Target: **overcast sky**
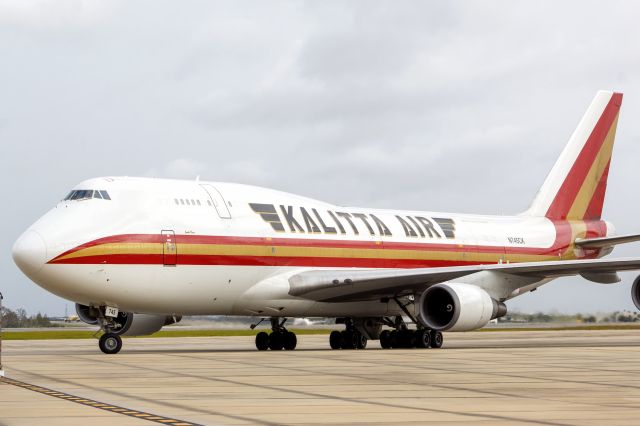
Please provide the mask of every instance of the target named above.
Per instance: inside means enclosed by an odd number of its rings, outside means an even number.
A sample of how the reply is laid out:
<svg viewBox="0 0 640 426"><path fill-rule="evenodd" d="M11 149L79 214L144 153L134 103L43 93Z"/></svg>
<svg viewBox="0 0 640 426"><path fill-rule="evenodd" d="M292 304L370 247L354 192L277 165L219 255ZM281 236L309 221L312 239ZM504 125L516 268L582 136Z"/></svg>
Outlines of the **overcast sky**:
<svg viewBox="0 0 640 426"><path fill-rule="evenodd" d="M525 210L598 88L625 92L604 212L621 233L640 232L639 214L640 110L640 5L622 1L379 2L149 1L0 1L0 183L2 210L0 249L1 290L9 307L60 315L71 304L46 292L23 276L10 257L15 238L79 182L92 176L115 175L196 178L262 185L342 204L382 208L509 214ZM558 280L508 303L510 310L588 312L634 309L629 293L634 274L624 274L623 285L598 285L578 278ZM615 256L638 256L639 244L616 248Z"/></svg>

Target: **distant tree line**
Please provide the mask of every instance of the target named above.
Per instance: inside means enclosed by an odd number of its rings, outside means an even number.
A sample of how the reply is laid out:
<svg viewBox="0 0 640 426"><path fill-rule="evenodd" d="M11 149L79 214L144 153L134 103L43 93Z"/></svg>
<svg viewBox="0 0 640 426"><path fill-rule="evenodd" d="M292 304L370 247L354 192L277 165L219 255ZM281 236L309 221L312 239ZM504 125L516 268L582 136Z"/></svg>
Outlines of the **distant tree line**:
<svg viewBox="0 0 640 426"><path fill-rule="evenodd" d="M6 307L2 307L1 316L1 321L2 327L11 328L48 327L52 327L53 325L47 315L38 314L29 316L25 310L21 308L14 311Z"/></svg>
<svg viewBox="0 0 640 426"><path fill-rule="evenodd" d="M531 314L516 312L510 313L506 316L500 319L500 322L544 323L568 323L572 322L583 323L604 323L627 322L640 322L640 313L628 311L617 311L612 313L597 316L590 314L576 314L572 315L564 314L548 314L540 312Z"/></svg>

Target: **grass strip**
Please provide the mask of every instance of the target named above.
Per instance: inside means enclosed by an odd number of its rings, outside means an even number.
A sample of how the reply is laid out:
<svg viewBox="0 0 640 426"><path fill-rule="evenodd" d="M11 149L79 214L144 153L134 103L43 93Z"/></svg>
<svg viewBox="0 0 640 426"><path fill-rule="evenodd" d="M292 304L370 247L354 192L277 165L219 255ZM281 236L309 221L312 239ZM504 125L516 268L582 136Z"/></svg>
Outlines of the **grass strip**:
<svg viewBox="0 0 640 426"><path fill-rule="evenodd" d="M88 330L49 330L45 331L4 331L2 334L2 340L39 340L62 339L87 339L96 337L102 334ZM530 331L587 331L610 330L640 330L640 324L615 324L611 325L585 325L549 327L515 327L493 328L484 328L476 331L485 332L507 332ZM265 329L249 330L231 330L227 329L221 330L189 330L171 329L169 330L162 330L150 336L145 336L125 337L129 338L185 337L214 337L237 336L252 336L256 334L260 331L269 331ZM289 329L299 335L325 335L330 333L331 329Z"/></svg>
<svg viewBox="0 0 640 426"><path fill-rule="evenodd" d="M45 331L4 331L2 334L2 340L37 340L60 339L87 339L101 336L101 332L97 334L95 331L85 330L49 330ZM136 336L131 338L182 337L213 337L236 336L253 336L260 331L267 331L262 329L250 330L201 330L162 330L150 336ZM322 334L329 334L331 330L327 329L288 329L299 335Z"/></svg>

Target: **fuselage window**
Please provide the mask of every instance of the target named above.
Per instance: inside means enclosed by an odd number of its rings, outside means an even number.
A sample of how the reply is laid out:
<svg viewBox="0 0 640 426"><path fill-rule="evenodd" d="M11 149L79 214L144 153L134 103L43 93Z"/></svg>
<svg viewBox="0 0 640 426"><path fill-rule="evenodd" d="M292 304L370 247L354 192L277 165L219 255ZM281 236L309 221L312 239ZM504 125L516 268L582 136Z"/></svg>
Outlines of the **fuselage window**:
<svg viewBox="0 0 640 426"><path fill-rule="evenodd" d="M194 207L196 205L195 201L192 199L191 198L191 203Z"/></svg>
<svg viewBox="0 0 640 426"><path fill-rule="evenodd" d="M211 206L211 201L209 200L207 200L208 205Z"/></svg>
<svg viewBox="0 0 640 426"><path fill-rule="evenodd" d="M184 199L180 199L180 202L183 206L185 204L184 201Z"/></svg>
<svg viewBox="0 0 640 426"><path fill-rule="evenodd" d="M179 205L179 203L178 199L174 199L175 204L178 205Z"/></svg>
<svg viewBox="0 0 640 426"><path fill-rule="evenodd" d="M200 200L195 200L197 201L197 205L200 206L201 205Z"/></svg>

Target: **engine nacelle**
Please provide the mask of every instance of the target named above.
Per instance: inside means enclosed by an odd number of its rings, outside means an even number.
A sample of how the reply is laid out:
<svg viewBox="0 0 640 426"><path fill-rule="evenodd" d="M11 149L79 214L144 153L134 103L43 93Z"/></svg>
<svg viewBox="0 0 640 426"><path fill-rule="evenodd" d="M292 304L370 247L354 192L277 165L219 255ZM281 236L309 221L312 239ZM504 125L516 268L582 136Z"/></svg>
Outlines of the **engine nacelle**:
<svg viewBox="0 0 640 426"><path fill-rule="evenodd" d="M114 320L114 326L111 332L118 335L127 336L134 336L149 335L158 331L164 326L179 322L182 316L160 315L145 314L122 312L122 310ZM76 304L76 309L78 316L83 322L94 325L98 324L99 308L78 304Z"/></svg>
<svg viewBox="0 0 640 426"><path fill-rule="evenodd" d="M158 315L134 313L120 312L115 320L115 326L112 333L124 336L134 336L149 335L158 331L164 326L179 322L181 318L180 316Z"/></svg>
<svg viewBox="0 0 640 426"><path fill-rule="evenodd" d="M638 309L640 310L640 276L638 276L634 281L632 287L631 293L633 302Z"/></svg>
<svg viewBox="0 0 640 426"><path fill-rule="evenodd" d="M94 325L98 324L98 315L99 313L98 308L96 308L89 306L76 303L75 308L76 306L76 311L79 319L84 322L89 324Z"/></svg>
<svg viewBox="0 0 640 426"><path fill-rule="evenodd" d="M507 310L505 304L492 299L486 291L474 285L461 283L442 283L430 287L422 293L419 303L419 320L424 326L437 331L463 331L472 330L483 327L492 319L504 316Z"/></svg>

